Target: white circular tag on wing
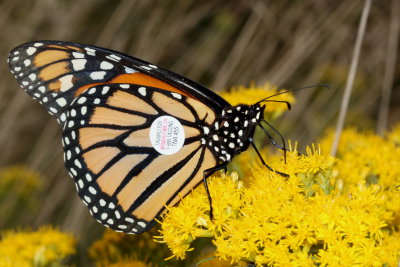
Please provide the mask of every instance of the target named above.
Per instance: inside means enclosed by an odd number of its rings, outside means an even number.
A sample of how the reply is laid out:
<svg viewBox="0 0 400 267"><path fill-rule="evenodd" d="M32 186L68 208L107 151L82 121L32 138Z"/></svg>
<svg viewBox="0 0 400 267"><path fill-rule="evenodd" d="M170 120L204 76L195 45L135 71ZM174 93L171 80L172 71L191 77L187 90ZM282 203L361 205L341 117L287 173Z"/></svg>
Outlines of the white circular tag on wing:
<svg viewBox="0 0 400 267"><path fill-rule="evenodd" d="M150 128L149 137L152 145L160 154L167 155L171 155L176 153L182 148L185 139L185 135L183 127L181 123L175 118L171 116L161 116L154 120Z"/></svg>

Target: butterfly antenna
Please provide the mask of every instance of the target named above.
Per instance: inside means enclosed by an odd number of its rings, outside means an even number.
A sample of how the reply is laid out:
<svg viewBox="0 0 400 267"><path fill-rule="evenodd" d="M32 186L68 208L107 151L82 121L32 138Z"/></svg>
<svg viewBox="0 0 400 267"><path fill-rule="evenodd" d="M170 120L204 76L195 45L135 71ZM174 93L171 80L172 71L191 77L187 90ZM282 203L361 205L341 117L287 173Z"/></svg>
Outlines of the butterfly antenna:
<svg viewBox="0 0 400 267"><path fill-rule="evenodd" d="M288 101L274 100L265 100L262 102L272 102L281 103L285 103L287 106L288 110L291 110L291 105ZM257 103L259 103L258 101Z"/></svg>
<svg viewBox="0 0 400 267"><path fill-rule="evenodd" d="M265 100L271 101L267 99L277 96L278 95L279 95L288 93L302 90L312 88L320 87L324 87L328 89L330 89L329 85L327 84L316 84L314 85L313 85L297 88L292 89L281 92L275 94L265 98L257 102L258 103L264 102Z"/></svg>
<svg viewBox="0 0 400 267"><path fill-rule="evenodd" d="M281 146L284 152L284 161L286 165L286 151L287 151L285 142L284 137L280 134L278 130L276 129L269 123L263 119L262 121L268 125L280 138L282 142L283 146ZM264 131L271 140L273 140L271 136L265 128L260 124L259 123L260 128ZM275 140L274 142L276 143Z"/></svg>

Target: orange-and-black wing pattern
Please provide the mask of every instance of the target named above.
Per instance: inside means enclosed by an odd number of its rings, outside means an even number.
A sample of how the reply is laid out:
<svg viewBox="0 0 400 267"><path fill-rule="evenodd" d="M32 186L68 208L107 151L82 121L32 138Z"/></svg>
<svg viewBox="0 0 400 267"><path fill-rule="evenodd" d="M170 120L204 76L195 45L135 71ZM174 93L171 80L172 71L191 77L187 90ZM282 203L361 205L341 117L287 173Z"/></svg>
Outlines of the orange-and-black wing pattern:
<svg viewBox="0 0 400 267"><path fill-rule="evenodd" d="M208 113L207 119L210 124L213 120L209 108L197 100L183 95L152 87L130 84L109 84L90 87L75 100L67 112L63 135L65 163L70 174L74 179L80 196L89 209L91 214L101 223L115 230L130 233L138 233L148 230L153 224L153 219L163 211L165 203L172 205L178 202L181 196L185 195L202 180L204 170L214 167L217 162L210 150L201 143L202 130L199 126ZM155 119L164 115L172 116L178 119L184 128L185 140L183 148L173 155L162 155L155 150L150 142L149 136L150 126Z"/></svg>
<svg viewBox="0 0 400 267"><path fill-rule="evenodd" d="M209 131L216 119L216 114L229 104L217 95L189 80L148 63L113 51L95 47L56 41L39 41L25 44L13 49L8 59L10 69L23 89L31 96L39 101L62 125L65 162L67 168L75 183L80 196L94 217L103 224L115 230L130 233L140 233L149 229L154 223L153 219L163 211L165 204L176 204L179 198L200 182L203 177L203 171L217 165L217 155L205 144L204 133ZM178 119L184 130L184 144L180 150L171 155L165 155L156 151L149 141L149 128L154 120L163 115L167 115Z"/></svg>

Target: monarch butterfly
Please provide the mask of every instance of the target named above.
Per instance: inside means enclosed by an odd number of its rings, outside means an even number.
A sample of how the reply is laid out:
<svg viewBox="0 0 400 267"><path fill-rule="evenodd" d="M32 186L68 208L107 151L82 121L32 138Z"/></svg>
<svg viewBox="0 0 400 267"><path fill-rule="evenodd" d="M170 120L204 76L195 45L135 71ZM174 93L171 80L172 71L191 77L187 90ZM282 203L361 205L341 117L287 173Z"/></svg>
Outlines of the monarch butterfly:
<svg viewBox="0 0 400 267"><path fill-rule="evenodd" d="M260 126L268 136L273 139L261 125L265 106L260 104L264 99L252 105L242 105L232 106L221 97L204 87L188 79L144 61L107 49L62 41L37 41L20 45L10 52L8 63L20 86L32 97L40 102L50 114L56 117L63 130L62 138L65 166L75 183L79 195L93 217L107 227L127 233L141 233L150 229L155 223L154 219L164 211L165 204L174 205L194 187L203 181L208 194L211 208L211 198L208 191L206 178L215 171L225 168L232 158L253 145L263 164L267 166L252 140L256 126Z"/></svg>

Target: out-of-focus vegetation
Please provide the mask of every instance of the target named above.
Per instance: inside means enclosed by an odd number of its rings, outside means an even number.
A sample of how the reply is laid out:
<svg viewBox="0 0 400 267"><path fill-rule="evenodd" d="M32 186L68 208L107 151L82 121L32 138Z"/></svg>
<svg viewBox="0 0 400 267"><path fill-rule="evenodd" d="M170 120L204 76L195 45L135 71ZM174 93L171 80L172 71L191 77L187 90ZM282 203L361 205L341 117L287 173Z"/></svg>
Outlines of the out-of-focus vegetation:
<svg viewBox="0 0 400 267"><path fill-rule="evenodd" d="M72 41L101 46L120 51L164 67L201 83L217 92L238 85L260 84L269 81L281 88L293 88L318 83L329 83L332 89L311 89L297 93L293 110L272 122L286 138L299 141L300 150L323 135L327 129L334 128L349 68L359 21L364 1L314 1L310 0L290 1L237 1L122 0L118 1L96 0L65 0L45 1L0 0L0 31L2 39L0 46L0 70L2 81L0 88L0 240L5 239L6 230L31 228L35 230L44 225L52 225L77 237L76 255L68 261L82 267L90 264L105 265L121 259L119 266L130 266L139 262L154 265L185 265L213 256L207 247L203 249L204 255L189 255L185 262L162 262L171 254L159 245L149 244L154 232L135 237L116 238L113 233L104 232L104 228L92 219L77 195L74 186L63 166L60 129L56 121L47 114L43 108L20 89L8 69L6 59L10 50L21 43L43 39ZM393 50L390 45L393 28L400 15L400 0L373 1L364 38L346 124L355 128L375 130L380 109L387 107L389 127L400 120L400 65L397 59L394 65L387 64L388 60L396 59L398 43ZM392 70L394 74L389 84L392 90L390 103L383 108L380 104L382 86L386 83L387 72ZM141 252L134 255L125 247L128 243ZM399 145L398 136L392 134L391 138ZM107 240L108 247L102 248L102 240ZM197 247L205 246L199 241Z"/></svg>

